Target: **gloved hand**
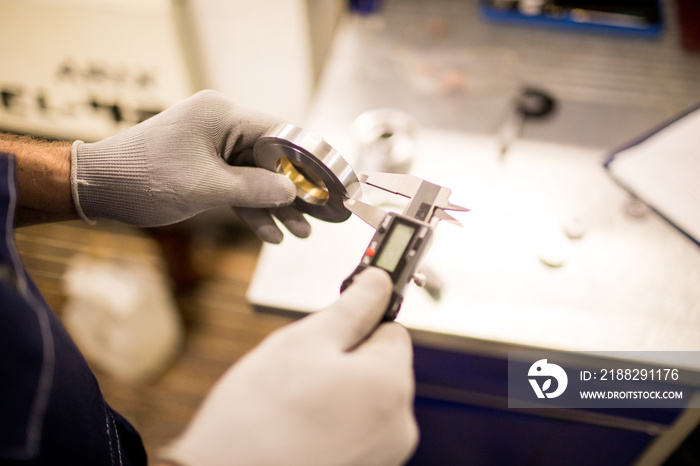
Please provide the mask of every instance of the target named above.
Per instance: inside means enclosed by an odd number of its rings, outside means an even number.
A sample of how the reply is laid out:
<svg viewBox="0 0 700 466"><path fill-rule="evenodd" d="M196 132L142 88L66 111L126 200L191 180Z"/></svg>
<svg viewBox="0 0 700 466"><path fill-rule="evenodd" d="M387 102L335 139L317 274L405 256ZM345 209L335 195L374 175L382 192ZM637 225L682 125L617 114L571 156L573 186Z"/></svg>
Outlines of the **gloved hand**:
<svg viewBox="0 0 700 466"><path fill-rule="evenodd" d="M390 465L405 462L417 443L418 433L412 409L414 390L411 343L406 329L396 322L378 324L388 303L392 285L388 276L382 269L367 268L330 308L281 329L271 335L230 369L218 382L182 436L161 454L161 459L182 466L274 465Z"/></svg>
<svg viewBox="0 0 700 466"><path fill-rule="evenodd" d="M296 189L294 184L284 176L253 166L252 148L255 142L267 129L280 122L275 118L238 107L226 97L214 91L202 91L123 133L90 145L76 140L72 146L71 187L76 210L84 220L91 222L95 219L112 219L136 226L158 226L177 222L209 208L225 205L234 206L240 215L262 239L275 243L282 241L282 234L270 215L276 215L292 233L303 238L309 235L310 227L301 213L288 206L294 200Z"/></svg>

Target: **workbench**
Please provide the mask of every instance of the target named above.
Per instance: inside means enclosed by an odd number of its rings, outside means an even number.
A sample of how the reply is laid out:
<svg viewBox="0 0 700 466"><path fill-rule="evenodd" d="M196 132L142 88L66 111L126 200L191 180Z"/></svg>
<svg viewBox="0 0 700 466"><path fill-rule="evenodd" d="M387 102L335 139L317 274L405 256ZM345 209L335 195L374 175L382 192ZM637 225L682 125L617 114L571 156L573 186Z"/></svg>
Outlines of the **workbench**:
<svg viewBox="0 0 700 466"><path fill-rule="evenodd" d="M540 349L585 353L593 351L647 351L652 360L667 351L698 351L700 342L700 248L652 210L630 214L631 197L606 172L602 163L610 152L695 103L700 95L700 58L681 51L672 3L665 3L666 32L657 40L489 24L479 17L476 1L434 1L386 2L381 14L345 17L342 22L313 103L303 126L323 136L353 165L363 163L352 130L353 121L364 112L384 107L408 113L419 124L411 173L453 189L452 202L474 209L458 216L465 228L441 224L426 263L443 284L439 302L417 287L410 288L398 319L414 335L417 388L416 410L422 441L411 464L661 464L698 425L698 410L628 409L604 410L512 410L507 403L507 367L509 350ZM281 246L264 245L247 296L250 303L259 311L301 314L320 310L337 298L339 284L354 268L372 236L372 229L354 217L340 225L314 221L311 239L286 238ZM520 87L534 84L557 98L557 112L546 120L528 123L503 160L499 159L496 132ZM584 226L581 236L564 233L572 221Z"/></svg>

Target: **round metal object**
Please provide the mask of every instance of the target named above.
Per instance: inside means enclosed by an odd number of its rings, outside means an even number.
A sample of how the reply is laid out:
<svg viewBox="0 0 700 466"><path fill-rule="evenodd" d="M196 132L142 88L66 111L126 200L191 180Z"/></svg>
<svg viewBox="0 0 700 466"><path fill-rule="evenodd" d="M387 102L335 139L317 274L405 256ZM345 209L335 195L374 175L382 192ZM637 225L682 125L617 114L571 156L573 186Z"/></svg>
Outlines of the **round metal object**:
<svg viewBox="0 0 700 466"><path fill-rule="evenodd" d="M280 124L272 128L258 139L254 147L255 164L259 167L285 175L293 181L297 188L297 196L292 204L297 210L328 222L342 222L348 219L352 213L343 205L343 200L351 198L360 192L360 185L357 176L351 167L334 148L317 135L291 124Z"/></svg>
<svg viewBox="0 0 700 466"><path fill-rule="evenodd" d="M358 167L361 172L379 172L408 173L415 154L415 142L416 124L412 117L402 111L391 109L377 109L368 111L358 116L353 123L353 133L358 143Z"/></svg>
<svg viewBox="0 0 700 466"><path fill-rule="evenodd" d="M526 87L522 91L516 102L517 109L524 117L533 118L540 118L548 115L554 111L556 106L556 102L552 96L546 92L542 90L530 87Z"/></svg>

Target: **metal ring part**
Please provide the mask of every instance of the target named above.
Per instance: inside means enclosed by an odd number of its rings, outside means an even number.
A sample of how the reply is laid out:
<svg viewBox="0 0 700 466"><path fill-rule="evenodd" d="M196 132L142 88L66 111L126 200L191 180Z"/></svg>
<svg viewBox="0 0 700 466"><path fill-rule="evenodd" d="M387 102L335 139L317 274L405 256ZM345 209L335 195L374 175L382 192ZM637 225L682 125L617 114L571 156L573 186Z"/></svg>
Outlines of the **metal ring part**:
<svg viewBox="0 0 700 466"><path fill-rule="evenodd" d="M360 193L360 186L358 178L350 166L335 149L318 136L292 124L281 124L273 127L257 140L254 147L255 164L259 167L285 175L297 185L297 196L292 204L297 210L325 221L337 223L348 219L352 213L344 206L343 201Z"/></svg>

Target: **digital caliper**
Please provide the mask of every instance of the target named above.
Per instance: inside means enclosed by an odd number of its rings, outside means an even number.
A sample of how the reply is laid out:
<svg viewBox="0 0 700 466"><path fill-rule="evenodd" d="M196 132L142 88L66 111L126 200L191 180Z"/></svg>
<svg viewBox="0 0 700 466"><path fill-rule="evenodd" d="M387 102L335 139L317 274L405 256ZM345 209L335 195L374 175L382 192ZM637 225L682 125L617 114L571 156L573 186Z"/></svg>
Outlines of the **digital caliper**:
<svg viewBox="0 0 700 466"><path fill-rule="evenodd" d="M281 124L272 128L256 142L254 149L255 162L257 166L286 175L294 182L297 188L297 196L292 205L300 211L329 222L341 222L347 220L352 212L376 230L357 267L341 285L341 292L351 285L355 276L371 265L382 268L390 274L393 284L393 292L383 320L388 321L395 319L400 309L407 287L411 280L421 287L425 282L425 277L419 273L419 267L424 256L432 243L435 229L441 219L462 226L459 222L448 214L446 210L465 211L469 209L449 203L451 189L431 183L413 175L386 173L356 174L340 154L319 136L291 124ZM361 201L362 184L407 198L409 202L402 213L388 212L381 208Z"/></svg>

